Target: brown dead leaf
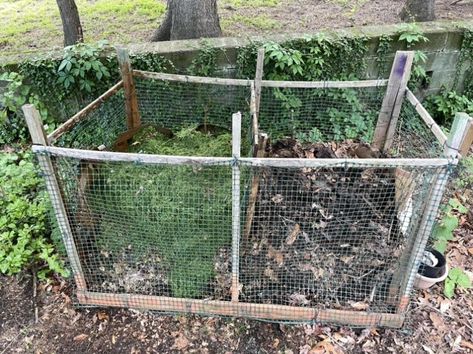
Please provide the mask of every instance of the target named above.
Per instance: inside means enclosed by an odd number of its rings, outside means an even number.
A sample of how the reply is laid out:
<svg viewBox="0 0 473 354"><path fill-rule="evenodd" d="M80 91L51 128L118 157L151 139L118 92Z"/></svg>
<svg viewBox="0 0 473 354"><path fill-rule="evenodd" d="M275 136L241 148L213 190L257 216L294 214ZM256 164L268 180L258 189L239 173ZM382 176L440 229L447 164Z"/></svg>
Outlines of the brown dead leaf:
<svg viewBox="0 0 473 354"><path fill-rule="evenodd" d="M439 330L443 331L445 328L444 320L443 319L440 315L435 312L430 312L429 317L431 319L433 326Z"/></svg>
<svg viewBox="0 0 473 354"><path fill-rule="evenodd" d="M117 339L115 335L112 335L112 336L111 340L112 344L116 344Z"/></svg>
<svg viewBox="0 0 473 354"><path fill-rule="evenodd" d="M468 253L471 255L473 255L473 247L469 248L468 249Z"/></svg>
<svg viewBox="0 0 473 354"><path fill-rule="evenodd" d="M281 203L283 200L283 196L281 194L277 194L272 197L272 201L277 204Z"/></svg>
<svg viewBox="0 0 473 354"><path fill-rule="evenodd" d="M100 321L107 321L109 320L109 316L105 311L101 311L97 313L97 316Z"/></svg>
<svg viewBox="0 0 473 354"><path fill-rule="evenodd" d="M307 305L311 302L308 300L307 300L306 296L302 294L298 294L297 293L290 295L290 299L289 303L293 305Z"/></svg>
<svg viewBox="0 0 473 354"><path fill-rule="evenodd" d="M183 350L184 349L188 347L190 343L189 342L187 338L182 334L180 334L175 340L175 341L171 349Z"/></svg>
<svg viewBox="0 0 473 354"><path fill-rule="evenodd" d="M361 311L363 310L367 310L368 309L370 305L368 303L362 302L351 302L353 301L349 302L350 305L353 309Z"/></svg>
<svg viewBox="0 0 473 354"><path fill-rule="evenodd" d="M435 354L435 353L432 349L425 345L422 345L423 349L428 353L431 354Z"/></svg>
<svg viewBox="0 0 473 354"><path fill-rule="evenodd" d="M282 253L271 246L269 246L268 249L267 257L275 261L279 267L282 266L282 265L284 261L284 256Z"/></svg>
<svg viewBox="0 0 473 354"><path fill-rule="evenodd" d="M287 237L286 242L287 245L291 245L297 240L298 236L300 233L300 226L299 224L295 224L295 225L289 236Z"/></svg>
<svg viewBox="0 0 473 354"><path fill-rule="evenodd" d="M320 342L314 347L313 347L309 353L310 354L317 354L321 353L330 354L342 354L343 352L338 348L333 345L330 341L328 338ZM320 353L320 349L322 349L325 351L321 352Z"/></svg>
<svg viewBox="0 0 473 354"><path fill-rule="evenodd" d="M472 351L473 349L473 343L469 341L465 340L463 340L460 342L460 346L471 349Z"/></svg>
<svg viewBox="0 0 473 354"><path fill-rule="evenodd" d="M73 339L73 341L82 341L88 338L88 335L84 334L82 334L75 336Z"/></svg>

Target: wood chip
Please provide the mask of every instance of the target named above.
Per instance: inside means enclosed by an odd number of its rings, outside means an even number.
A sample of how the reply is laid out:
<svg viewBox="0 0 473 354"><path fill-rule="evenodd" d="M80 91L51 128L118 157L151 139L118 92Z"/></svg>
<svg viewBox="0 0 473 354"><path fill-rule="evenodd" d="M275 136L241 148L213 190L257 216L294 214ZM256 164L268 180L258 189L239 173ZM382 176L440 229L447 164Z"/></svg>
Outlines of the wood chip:
<svg viewBox="0 0 473 354"><path fill-rule="evenodd" d="M370 305L368 303L362 302L349 302L350 306L354 309L356 310L360 310L360 311L368 309Z"/></svg>
<svg viewBox="0 0 473 354"><path fill-rule="evenodd" d="M300 226L299 224L295 224L295 225L289 236L287 237L286 242L287 245L291 245L297 240L298 236L300 233Z"/></svg>
<svg viewBox="0 0 473 354"><path fill-rule="evenodd" d="M268 252L267 257L275 261L280 268L284 262L284 256L282 253L271 246L268 247Z"/></svg>
<svg viewBox="0 0 473 354"><path fill-rule="evenodd" d="M75 336L73 339L73 341L82 341L88 338L88 335L84 334L82 334Z"/></svg>

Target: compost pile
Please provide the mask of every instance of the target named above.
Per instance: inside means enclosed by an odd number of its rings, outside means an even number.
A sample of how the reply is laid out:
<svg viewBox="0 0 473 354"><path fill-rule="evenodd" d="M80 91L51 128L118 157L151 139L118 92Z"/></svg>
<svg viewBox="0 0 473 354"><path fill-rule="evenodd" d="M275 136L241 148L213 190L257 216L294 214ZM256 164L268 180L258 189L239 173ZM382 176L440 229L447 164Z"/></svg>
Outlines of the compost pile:
<svg viewBox="0 0 473 354"><path fill-rule="evenodd" d="M259 177L259 187L253 221L249 232L244 232L241 263L242 301L247 302L344 308L354 310L387 310L385 302L390 281L402 250L403 237L397 224L395 200L395 180L394 171L377 167L360 169L339 167L309 168L272 168L262 167L252 171ZM293 139L285 139L274 143L266 149L266 156L284 158L366 158L381 157L380 153L374 150L367 144L355 142L303 144Z"/></svg>
<svg viewBox="0 0 473 354"><path fill-rule="evenodd" d="M231 275L231 166L195 166L124 164L103 164L94 168L92 181L84 192L90 209L89 213L96 216L94 244L87 244L88 257L83 259L89 288L96 291L195 298L209 298L228 299L230 295ZM147 125L127 138L126 145L129 152L189 156L231 156L231 134L224 129L207 126L205 132L201 127L191 126L175 131Z"/></svg>

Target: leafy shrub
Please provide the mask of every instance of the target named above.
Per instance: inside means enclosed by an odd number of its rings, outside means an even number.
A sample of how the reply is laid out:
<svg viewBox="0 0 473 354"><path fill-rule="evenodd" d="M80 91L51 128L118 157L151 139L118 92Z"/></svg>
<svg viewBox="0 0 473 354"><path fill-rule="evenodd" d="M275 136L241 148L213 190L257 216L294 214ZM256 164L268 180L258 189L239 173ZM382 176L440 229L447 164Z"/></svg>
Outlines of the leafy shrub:
<svg viewBox="0 0 473 354"><path fill-rule="evenodd" d="M445 88L443 88L439 94L429 96L425 102L425 107L432 115L435 121L442 125L447 125L452 123L454 117L457 112L465 112L473 115L473 100L464 95L459 94L455 91L449 91Z"/></svg>
<svg viewBox="0 0 473 354"><path fill-rule="evenodd" d="M472 287L471 281L467 274L460 268L452 268L449 272L446 280L445 281L444 295L450 299L454 296L455 289L458 288L468 289Z"/></svg>
<svg viewBox="0 0 473 354"><path fill-rule="evenodd" d="M0 216L0 273L9 275L16 274L36 261L45 266L39 271L38 275L42 279L51 271L66 276L67 272L54 250L53 246L46 238L49 228L47 221L47 214L50 209L45 193L41 187L41 180L32 161L32 157L30 153L18 154L5 153L0 155L0 208L2 212Z"/></svg>

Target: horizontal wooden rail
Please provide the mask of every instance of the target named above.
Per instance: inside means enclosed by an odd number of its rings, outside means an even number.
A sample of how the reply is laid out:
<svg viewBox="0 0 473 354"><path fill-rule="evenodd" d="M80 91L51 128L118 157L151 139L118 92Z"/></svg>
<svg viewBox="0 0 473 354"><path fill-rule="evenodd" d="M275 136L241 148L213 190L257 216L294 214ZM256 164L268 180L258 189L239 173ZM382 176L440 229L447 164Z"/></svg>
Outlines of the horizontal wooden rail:
<svg viewBox="0 0 473 354"><path fill-rule="evenodd" d="M262 87L285 88L358 88L381 87L386 86L389 80L371 80L349 81L277 81L261 80Z"/></svg>
<svg viewBox="0 0 473 354"><path fill-rule="evenodd" d="M447 140L447 136L441 129L421 103L409 89L406 89L406 97L408 101L412 104L420 116L427 126L432 132L442 146L444 145Z"/></svg>
<svg viewBox="0 0 473 354"><path fill-rule="evenodd" d="M445 166L458 163L457 159L440 158L422 159L382 158L378 159L341 159L337 158L331 159L310 159L290 158L286 159L276 158L241 158L237 160L241 163L254 166L271 167L350 167L370 167L427 166L425 167ZM104 151L85 150L55 147L34 145L32 151L40 153L45 152L57 156L62 156L86 160L120 162L131 162L147 164L169 164L184 165L201 164L232 163L235 159L228 157L206 157L184 156L175 156L129 153L123 153Z"/></svg>
<svg viewBox="0 0 473 354"><path fill-rule="evenodd" d="M252 81L248 80L225 78L203 77L196 76L172 74L151 72L138 70L133 70L133 76L143 78L150 79L154 79L166 81L172 81L189 83L212 84L218 85L241 86L250 86Z"/></svg>
<svg viewBox="0 0 473 354"><path fill-rule="evenodd" d="M77 296L80 304L113 307L124 307L162 311L240 317L284 321L316 321L368 327L377 326L400 328L404 320L404 316L399 314L373 313L356 311L317 309L313 308L279 305L247 303L235 303L224 301L188 299L157 296L126 294L118 294L87 292L78 292Z"/></svg>
<svg viewBox="0 0 473 354"><path fill-rule="evenodd" d="M370 80L348 81L278 81L262 80L261 83L262 87L287 88L359 88L382 87L387 85L388 80ZM252 81L252 80L225 78L202 77L196 76L161 73L160 73L137 70L133 70L133 75L137 77L167 81L172 81L192 83L213 84L235 86L250 86Z"/></svg>
<svg viewBox="0 0 473 354"><path fill-rule="evenodd" d="M49 144L54 142L62 135L78 123L83 119L90 113L98 108L100 105L117 92L123 87L123 81L121 80L113 86L104 93L81 110L69 119L50 134L47 138Z"/></svg>

